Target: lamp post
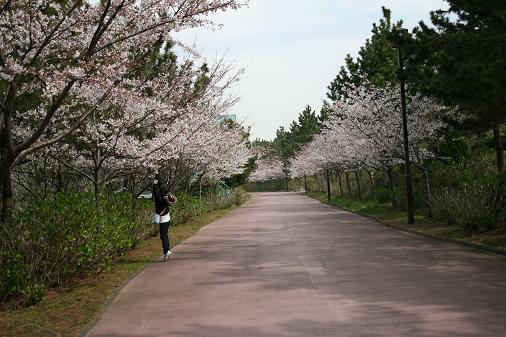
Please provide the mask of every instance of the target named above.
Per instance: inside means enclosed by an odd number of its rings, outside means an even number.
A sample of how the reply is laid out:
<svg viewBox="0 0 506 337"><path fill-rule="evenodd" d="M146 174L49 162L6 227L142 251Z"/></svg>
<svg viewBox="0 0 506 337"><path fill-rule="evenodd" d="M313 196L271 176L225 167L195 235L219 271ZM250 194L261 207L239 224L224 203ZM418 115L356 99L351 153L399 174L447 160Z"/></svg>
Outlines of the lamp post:
<svg viewBox="0 0 506 337"><path fill-rule="evenodd" d="M407 212L408 224L414 224L414 213L413 192L409 148L406 105L405 88L404 59L403 61L402 48L400 39L400 35L408 32L408 30L402 27L398 27L394 30L399 34L396 46L398 54L399 72L400 87L403 130L404 151L405 167L406 189Z"/></svg>

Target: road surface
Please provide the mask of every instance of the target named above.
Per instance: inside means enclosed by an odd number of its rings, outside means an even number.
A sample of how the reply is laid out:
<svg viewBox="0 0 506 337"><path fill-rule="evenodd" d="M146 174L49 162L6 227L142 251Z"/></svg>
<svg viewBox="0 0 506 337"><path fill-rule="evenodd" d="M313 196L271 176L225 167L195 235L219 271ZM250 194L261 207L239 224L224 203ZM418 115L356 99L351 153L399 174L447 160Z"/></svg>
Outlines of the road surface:
<svg viewBox="0 0 506 337"><path fill-rule="evenodd" d="M255 193L247 204L206 227L193 237L176 247L168 263L154 262L122 289L98 322L88 333L87 337L297 337L334 336L353 337L386 336L390 337L467 336L506 336L506 257L429 239L385 227L371 220L321 203L305 196L292 193Z"/></svg>

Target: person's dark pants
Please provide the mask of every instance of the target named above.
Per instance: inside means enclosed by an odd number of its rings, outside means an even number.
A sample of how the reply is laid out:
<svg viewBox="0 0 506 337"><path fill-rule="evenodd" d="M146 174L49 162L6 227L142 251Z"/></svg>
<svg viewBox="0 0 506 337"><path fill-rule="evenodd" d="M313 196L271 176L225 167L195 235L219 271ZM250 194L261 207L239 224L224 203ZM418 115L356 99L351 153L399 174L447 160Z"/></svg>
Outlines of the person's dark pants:
<svg viewBox="0 0 506 337"><path fill-rule="evenodd" d="M168 237L169 223L171 222L164 222L166 223L161 223L159 224L160 228L160 237L162 241L163 251L164 254L168 254L166 253L170 250L169 235Z"/></svg>

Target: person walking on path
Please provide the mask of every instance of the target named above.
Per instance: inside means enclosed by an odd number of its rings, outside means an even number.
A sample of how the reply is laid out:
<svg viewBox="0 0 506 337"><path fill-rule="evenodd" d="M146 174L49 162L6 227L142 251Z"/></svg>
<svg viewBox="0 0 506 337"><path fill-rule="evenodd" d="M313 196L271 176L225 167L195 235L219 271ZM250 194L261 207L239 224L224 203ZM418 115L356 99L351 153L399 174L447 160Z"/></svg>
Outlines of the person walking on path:
<svg viewBox="0 0 506 337"><path fill-rule="evenodd" d="M165 186L162 186L158 172L155 172L155 178L153 184L153 195L155 203L155 213L160 216L159 227L163 250L163 258L166 262L171 254L170 247L169 234L168 236L170 221L170 206L176 202L176 198L171 194Z"/></svg>

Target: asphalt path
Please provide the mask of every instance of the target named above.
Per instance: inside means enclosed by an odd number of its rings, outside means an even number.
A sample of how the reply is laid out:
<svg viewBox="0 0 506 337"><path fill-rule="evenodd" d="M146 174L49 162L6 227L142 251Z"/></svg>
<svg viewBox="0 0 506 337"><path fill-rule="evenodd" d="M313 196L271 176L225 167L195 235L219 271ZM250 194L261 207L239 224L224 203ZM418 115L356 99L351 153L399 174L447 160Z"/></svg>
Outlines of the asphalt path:
<svg viewBox="0 0 506 337"><path fill-rule="evenodd" d="M506 257L421 237L386 227L374 221L321 203L313 199L294 193L257 193L243 206L205 227L196 235L176 247L168 262L154 262L122 289L87 336L92 337L269 337L273 336L290 337L336 336L353 337L386 336L390 337L467 336L506 336Z"/></svg>

